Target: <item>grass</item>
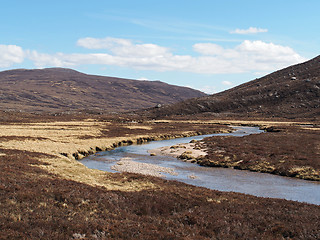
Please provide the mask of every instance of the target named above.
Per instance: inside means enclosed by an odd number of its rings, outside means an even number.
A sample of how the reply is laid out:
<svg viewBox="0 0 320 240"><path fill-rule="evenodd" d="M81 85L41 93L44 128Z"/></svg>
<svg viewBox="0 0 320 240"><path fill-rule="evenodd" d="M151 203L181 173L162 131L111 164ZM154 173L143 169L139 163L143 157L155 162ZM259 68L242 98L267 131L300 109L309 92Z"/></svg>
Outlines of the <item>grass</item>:
<svg viewBox="0 0 320 240"><path fill-rule="evenodd" d="M103 186L109 189L143 189L152 187L152 184L141 184L119 185L113 182L104 181L103 178L104 173L101 171L88 169L77 161L75 161L95 152L113 148L121 145L146 142L151 140L162 139L186 136L215 132L226 131L227 127L210 124L170 123L171 124L147 122L140 123L129 121L97 120L89 119L68 121L58 118L58 120L45 122L43 120L34 122L18 122L12 123L6 122L0 125L0 148L16 151L42 153L45 157L40 158L45 164L40 167L63 178L81 182L95 186Z"/></svg>

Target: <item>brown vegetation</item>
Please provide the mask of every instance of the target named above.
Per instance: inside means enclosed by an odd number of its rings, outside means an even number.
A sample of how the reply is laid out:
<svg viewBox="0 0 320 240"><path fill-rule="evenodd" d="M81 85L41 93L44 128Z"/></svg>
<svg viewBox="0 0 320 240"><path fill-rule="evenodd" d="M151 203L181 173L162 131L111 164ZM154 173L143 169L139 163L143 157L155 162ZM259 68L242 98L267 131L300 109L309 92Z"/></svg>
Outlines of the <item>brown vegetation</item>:
<svg viewBox="0 0 320 240"><path fill-rule="evenodd" d="M171 85L158 81L143 81L91 75L84 74L70 69L56 68L46 69L29 70L23 69L6 71L0 72L0 110L12 110L34 112L54 112L71 111L76 112L80 111L92 113L130 111L149 107L153 107L159 104L169 104L190 98L204 96L205 94L199 91L188 88Z"/></svg>
<svg viewBox="0 0 320 240"><path fill-rule="evenodd" d="M176 239L294 239L320 239L320 210L319 206L312 205L282 200L262 198L233 193L224 193L190 186L182 183L165 181L161 179L131 174L105 174L105 179L122 184L127 184L133 182L151 182L155 188L132 192L109 190L102 187L95 187L69 180L62 179L38 167L44 164L37 159L45 156L36 153L1 149L6 155L0 160L0 169L3 174L0 175L0 239L7 239Z"/></svg>
<svg viewBox="0 0 320 240"><path fill-rule="evenodd" d="M310 180L320 180L320 128L315 126L314 127L294 126L278 126L276 127L268 127L267 130L269 132L257 135L252 135L241 137L213 137L204 139L204 143L202 147L208 149L208 155L198 161L199 165L218 167L232 167L238 169L243 169L261 172L266 172L291 177L295 177Z"/></svg>
<svg viewBox="0 0 320 240"><path fill-rule="evenodd" d="M188 100L160 108L154 109L144 112L147 115L156 118L162 118L166 116L183 115L190 115L204 113L211 113L213 117L221 117L230 116L236 119L240 117L245 117L284 118L291 119L302 118L317 119L320 115L320 55L312 60L277 71L266 76L243 84L223 92L203 97Z"/></svg>
<svg viewBox="0 0 320 240"><path fill-rule="evenodd" d="M128 139L134 136L158 136L169 137L186 134L207 133L217 131L228 131L227 127L213 122L159 121L137 123L130 120L118 119L89 119L80 121L81 116L52 116L46 120L44 116L33 119L39 121L31 123L31 118L25 115L19 116L12 114L15 124L7 121L6 115L2 115L0 143L0 222L0 239L151 239L235 239L239 238L280 239L290 238L295 239L319 239L320 207L314 205L282 200L255 197L234 193L225 193L194 187L181 183L168 181L152 177L132 174L114 174L88 169L74 160L72 155L63 156L54 150L54 144L66 144L67 149L75 150L87 144L93 148L98 141L107 141L119 144L118 138ZM50 143L44 148L40 148L45 142ZM77 120L71 121L68 118Z"/></svg>

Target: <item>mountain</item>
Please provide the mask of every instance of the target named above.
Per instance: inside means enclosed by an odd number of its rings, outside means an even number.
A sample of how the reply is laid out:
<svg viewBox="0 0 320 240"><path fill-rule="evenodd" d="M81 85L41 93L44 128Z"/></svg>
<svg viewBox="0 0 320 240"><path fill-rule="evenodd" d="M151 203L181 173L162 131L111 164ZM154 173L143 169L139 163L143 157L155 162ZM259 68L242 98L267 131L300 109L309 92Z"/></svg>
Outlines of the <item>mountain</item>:
<svg viewBox="0 0 320 240"><path fill-rule="evenodd" d="M320 56L306 62L288 67L282 70L277 71L263 77L243 84L223 92L217 94L188 100L175 104L156 109L150 109L148 114L154 117L160 117L174 115L186 115L204 113L208 113L218 115L235 115L265 117L281 117L283 118L320 117Z"/></svg>
<svg viewBox="0 0 320 240"><path fill-rule="evenodd" d="M138 109L152 107L159 104L172 104L190 98L205 96L206 94L190 88L171 85L158 81L145 81L133 80L111 77L88 75L74 70L61 68L49 68L47 69L36 69L32 70L20 69L0 72L0 110L5 110L9 109L35 112L40 112L47 111L51 112L83 110L104 111L109 111L113 112L137 110Z"/></svg>

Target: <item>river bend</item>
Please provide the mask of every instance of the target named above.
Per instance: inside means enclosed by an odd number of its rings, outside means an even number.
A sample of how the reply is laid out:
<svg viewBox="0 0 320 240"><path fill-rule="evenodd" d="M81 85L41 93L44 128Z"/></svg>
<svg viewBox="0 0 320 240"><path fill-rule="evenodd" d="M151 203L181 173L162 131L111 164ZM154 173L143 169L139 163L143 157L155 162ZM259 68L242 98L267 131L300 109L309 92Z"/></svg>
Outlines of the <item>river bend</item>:
<svg viewBox="0 0 320 240"><path fill-rule="evenodd" d="M126 158L130 158L134 161L145 163L156 164L160 166L173 168L178 175L174 176L166 173L165 178L169 180L175 180L197 186L205 187L210 189L222 191L229 191L249 194L261 197L279 198L315 204L320 205L320 183L292 178L285 177L264 173L260 173L241 170L237 170L226 168L220 168L202 167L196 164L185 162L169 156L150 156L148 150L154 149L166 146L170 146L182 143L187 143L194 139L199 140L209 136L221 136L230 135L240 137L251 134L259 134L263 132L256 127L234 127L236 131L232 133L214 134L166 140L150 142L146 144L138 145L132 145L120 147L110 151L100 152L82 159L80 162L90 168L111 172L115 172L110 167L114 165L121 159Z"/></svg>

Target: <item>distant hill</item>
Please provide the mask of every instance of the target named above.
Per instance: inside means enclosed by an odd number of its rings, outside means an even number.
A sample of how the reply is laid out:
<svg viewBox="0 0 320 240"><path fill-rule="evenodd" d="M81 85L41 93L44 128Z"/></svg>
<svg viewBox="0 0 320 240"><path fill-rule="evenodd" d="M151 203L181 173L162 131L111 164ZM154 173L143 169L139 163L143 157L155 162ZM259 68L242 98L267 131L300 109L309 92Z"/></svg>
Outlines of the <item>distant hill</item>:
<svg viewBox="0 0 320 240"><path fill-rule="evenodd" d="M52 112L82 110L119 112L120 111L128 111L151 107L160 104L172 104L190 98L205 96L206 94L190 88L171 85L158 81L143 81L101 76L90 75L84 74L74 70L61 68L48 68L31 70L19 69L0 72L0 110L18 110L34 112Z"/></svg>
<svg viewBox="0 0 320 240"><path fill-rule="evenodd" d="M320 117L320 56L309 61L285 68L258 79L246 83L220 93L204 97L188 100L175 104L156 109L150 109L147 113L153 117L160 117L174 115L186 115L204 113L209 113L217 115L224 115L222 114L249 116L274 117L296 118L299 117Z"/></svg>

